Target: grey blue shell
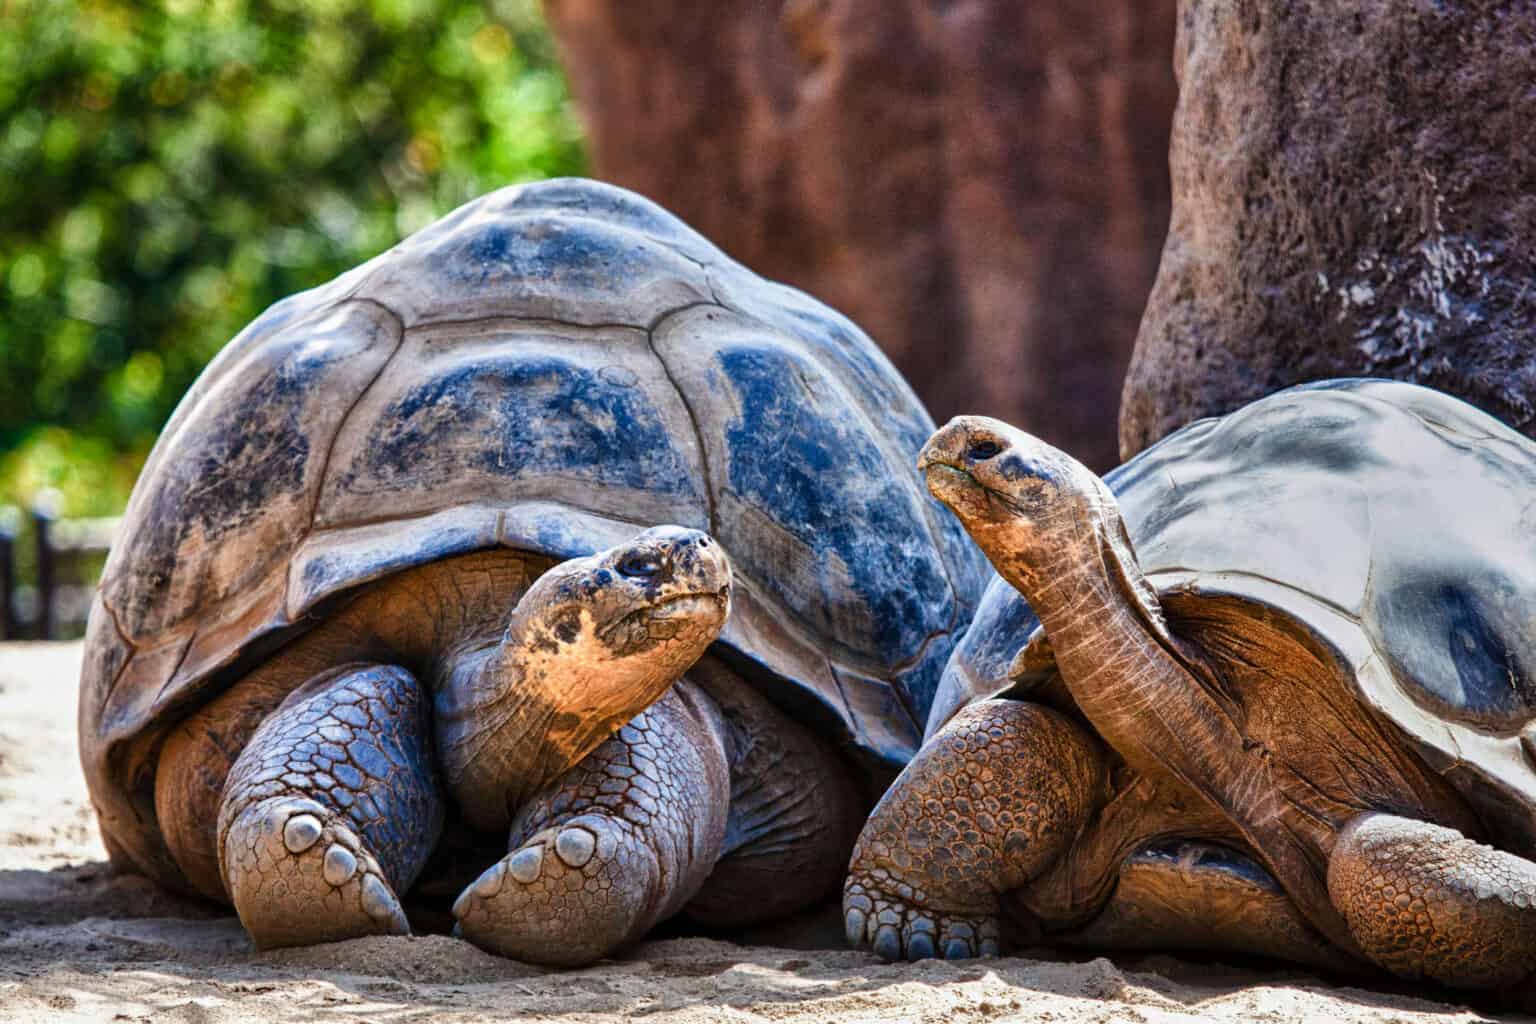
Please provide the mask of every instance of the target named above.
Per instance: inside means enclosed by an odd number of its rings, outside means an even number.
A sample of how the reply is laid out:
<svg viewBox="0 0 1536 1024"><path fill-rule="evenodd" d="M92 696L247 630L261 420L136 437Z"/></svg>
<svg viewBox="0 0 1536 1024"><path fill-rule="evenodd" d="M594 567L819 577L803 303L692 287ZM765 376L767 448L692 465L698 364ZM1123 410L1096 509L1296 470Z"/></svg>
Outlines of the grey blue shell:
<svg viewBox="0 0 1536 1024"><path fill-rule="evenodd" d="M1536 730L1531 729L1536 703L1536 444L1467 403L1423 387L1377 380L1340 380L1296 387L1262 399L1228 416L1195 422L1139 455L1104 478L1118 498L1141 566L1158 590L1240 597L1298 620L1353 668L1355 689L1364 703L1390 723L1478 809L1491 833L1522 849L1536 845ZM957 645L935 701L930 730L971 699L1017 691L1006 675L1010 662L1039 622L1017 593L994 574L967 636Z"/></svg>
<svg viewBox="0 0 1536 1024"><path fill-rule="evenodd" d="M923 489L912 458L934 426L914 394L873 343L849 321L800 292L759 279L658 206L620 189L576 179L505 189L468 204L351 273L273 306L225 347L183 400L145 466L109 560L90 622L81 685L82 760L109 842L146 825L146 758L126 753L148 732L207 700L256 657L286 639L346 589L443 556L501 545L563 558L590 554L662 522L706 529L725 545L737 574L737 602L720 647L870 756L897 766L914 752L943 664L971 616L985 579L985 561Z"/></svg>

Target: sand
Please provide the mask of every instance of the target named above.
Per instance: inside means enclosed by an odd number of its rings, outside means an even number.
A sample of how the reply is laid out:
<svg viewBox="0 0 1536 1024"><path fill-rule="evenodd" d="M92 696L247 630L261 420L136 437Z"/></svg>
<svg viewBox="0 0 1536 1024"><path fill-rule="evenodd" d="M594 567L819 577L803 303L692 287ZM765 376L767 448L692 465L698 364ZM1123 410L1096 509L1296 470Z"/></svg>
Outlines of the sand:
<svg viewBox="0 0 1536 1024"><path fill-rule="evenodd" d="M237 921L226 911L174 897L138 878L111 873L94 826L76 759L75 714L78 644L0 645L0 1020L166 1022L517 1020L601 1024L624 1020L696 1022L885 1022L1262 1020L1267 1021L1453 1022L1497 1019L1410 989L1379 991L1330 983L1299 972L1190 963L1167 957L1059 960L1015 957L949 964L883 965L870 956L838 948L835 908L792 927L760 934L752 946L698 937L649 942L589 969L555 973L494 957L451 937L378 938L262 954L253 953Z"/></svg>

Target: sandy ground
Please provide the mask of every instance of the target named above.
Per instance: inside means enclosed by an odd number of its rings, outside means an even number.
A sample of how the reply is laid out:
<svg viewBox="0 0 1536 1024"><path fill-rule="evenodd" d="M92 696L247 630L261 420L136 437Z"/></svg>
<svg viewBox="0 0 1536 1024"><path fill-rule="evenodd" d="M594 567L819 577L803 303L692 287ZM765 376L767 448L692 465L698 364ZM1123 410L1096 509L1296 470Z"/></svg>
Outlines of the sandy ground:
<svg viewBox="0 0 1536 1024"><path fill-rule="evenodd" d="M227 913L165 894L141 879L110 874L77 767L74 716L79 647L70 644L0 645L0 1019L201 1022L252 1021L540 1020L598 1024L622 1020L784 1022L1016 1021L1323 1020L1334 1022L1450 1022L1496 1019L1407 991L1381 992L1326 983L1304 974L1186 963L1166 957L1064 961L1020 958L894 966L837 947L835 911L749 946L699 937L645 943L618 959L581 971L551 972L487 955L467 943L444 936L374 939L254 955L237 921Z"/></svg>

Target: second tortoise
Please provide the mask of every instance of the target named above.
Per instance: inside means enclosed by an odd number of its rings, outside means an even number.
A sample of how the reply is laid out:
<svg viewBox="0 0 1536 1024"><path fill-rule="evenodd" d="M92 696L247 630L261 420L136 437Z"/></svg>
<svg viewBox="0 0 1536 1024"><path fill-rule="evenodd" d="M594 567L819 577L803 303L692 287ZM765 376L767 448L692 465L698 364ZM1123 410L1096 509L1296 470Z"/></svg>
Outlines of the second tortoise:
<svg viewBox="0 0 1536 1024"><path fill-rule="evenodd" d="M1536 943L1536 770L1536 619L1536 546L1530 542L1536 444L1459 400L1413 385L1359 380L1298 387L1177 433L1116 471L1112 488L1066 455L998 421L960 417L931 438L920 459L932 491L949 506L1042 625L1007 673L1029 684L1023 699L985 699L986 680L951 674L950 685L977 690L941 698L938 716L962 704L883 799L860 838L844 899L851 937L890 957L975 953L979 934L995 935L1003 903L1030 908L1044 930L1090 928L1112 901L1124 868L1170 840L1229 850L1244 867L1189 876L1238 883L1265 903L1248 948L1311 960L1330 949L1400 975L1477 989L1511 985L1529 976ZM1028 615L1015 607L987 617L1024 624Z"/></svg>

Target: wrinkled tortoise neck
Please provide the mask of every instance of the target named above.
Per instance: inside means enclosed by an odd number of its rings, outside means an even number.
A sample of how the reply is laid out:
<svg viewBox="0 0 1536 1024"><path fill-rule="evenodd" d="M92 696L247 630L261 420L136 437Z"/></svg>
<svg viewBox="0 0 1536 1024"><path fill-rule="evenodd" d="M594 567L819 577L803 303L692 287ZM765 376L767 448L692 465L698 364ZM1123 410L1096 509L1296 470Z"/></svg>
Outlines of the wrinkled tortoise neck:
<svg viewBox="0 0 1536 1024"><path fill-rule="evenodd" d="M514 613L511 625L497 643L463 648L444 660L435 687L435 733L446 784L470 824L489 830L505 830L523 800L590 754L634 715L659 699L679 674L661 659L617 659L590 631L570 642L555 645L536 619L524 625L524 617Z"/></svg>
<svg viewBox="0 0 1536 1024"><path fill-rule="evenodd" d="M1053 530L1054 543L1031 552L1027 565L1006 556L994 559L1002 576L1018 589L1038 615L1068 690L1097 730L1137 769L1161 775L1170 769L1152 737L1161 730L1147 726L1199 688L1168 630L1156 593L1141 572L1117 506L1106 487L1098 493L1082 496L1072 528Z"/></svg>
<svg viewBox="0 0 1536 1024"><path fill-rule="evenodd" d="M1052 647L1063 682L1090 724L1134 769L1146 776L1166 778L1203 799L1209 807L1229 820L1311 923L1343 949L1355 948L1316 873L1293 870L1275 857L1275 833L1268 823L1283 819L1282 795L1266 781L1265 758L1252 756L1237 723L1240 711L1218 684L1212 668L1169 630L1154 591L1136 563L1134 550L1116 512L1092 517L1091 528L1080 531L1081 543L1063 546L1030 590L1020 589L1038 615Z"/></svg>
<svg viewBox="0 0 1536 1024"><path fill-rule="evenodd" d="M445 783L469 822L481 828L498 831L510 823L511 809L524 794L538 785L538 764L549 758L539 740L558 711L552 694L542 693L505 638L477 646L463 646L444 659L434 683L434 733Z"/></svg>

